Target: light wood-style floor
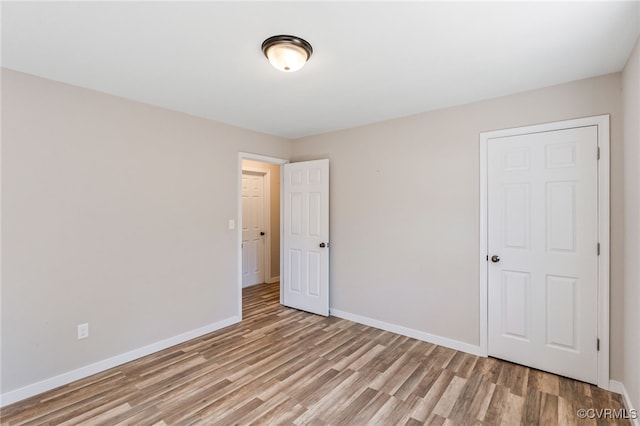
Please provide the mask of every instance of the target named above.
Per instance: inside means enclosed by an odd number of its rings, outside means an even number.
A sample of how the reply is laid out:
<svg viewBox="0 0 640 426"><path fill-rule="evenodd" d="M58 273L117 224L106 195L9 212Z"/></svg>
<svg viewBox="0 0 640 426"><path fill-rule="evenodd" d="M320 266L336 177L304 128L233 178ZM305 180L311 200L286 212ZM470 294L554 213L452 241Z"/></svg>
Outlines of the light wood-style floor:
<svg viewBox="0 0 640 426"><path fill-rule="evenodd" d="M629 424L628 420L580 420L576 413L579 408L622 409L620 396L583 383L495 359L478 357L332 317L324 318L280 306L278 302L278 283L245 288L243 299L244 319L241 323L6 407L1 412L1 425L40 424L227 425L244 424L383 425L443 424L460 425L483 424L563 424Z"/></svg>

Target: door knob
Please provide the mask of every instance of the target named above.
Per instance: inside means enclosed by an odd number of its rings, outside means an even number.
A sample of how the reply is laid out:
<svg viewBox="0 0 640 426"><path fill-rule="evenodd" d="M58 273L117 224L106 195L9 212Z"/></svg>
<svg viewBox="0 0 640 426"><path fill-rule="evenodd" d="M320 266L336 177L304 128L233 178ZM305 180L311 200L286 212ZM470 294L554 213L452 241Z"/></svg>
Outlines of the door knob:
<svg viewBox="0 0 640 426"><path fill-rule="evenodd" d="M260 232L260 235L263 236L265 235L265 232Z"/></svg>
<svg viewBox="0 0 640 426"><path fill-rule="evenodd" d="M495 263L499 262L500 261L500 257L496 255L494 255L491 257L491 261Z"/></svg>
<svg viewBox="0 0 640 426"><path fill-rule="evenodd" d="M321 248L329 247L329 244L327 243L321 242L319 245L320 249Z"/></svg>

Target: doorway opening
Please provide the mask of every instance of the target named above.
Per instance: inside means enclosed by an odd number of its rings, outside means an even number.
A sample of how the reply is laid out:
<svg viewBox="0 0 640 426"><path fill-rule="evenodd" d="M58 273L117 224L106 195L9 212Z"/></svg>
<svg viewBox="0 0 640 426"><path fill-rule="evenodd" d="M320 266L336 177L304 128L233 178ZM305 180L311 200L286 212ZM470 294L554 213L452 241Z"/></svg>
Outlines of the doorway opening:
<svg viewBox="0 0 640 426"><path fill-rule="evenodd" d="M242 301L243 289L259 285L275 285L279 289L281 262L280 256L281 252L281 165L287 163L286 160L247 153L240 153L239 157L238 178L238 216L237 220L238 240L238 298L239 302L238 315L242 318ZM281 294L277 296L281 301Z"/></svg>

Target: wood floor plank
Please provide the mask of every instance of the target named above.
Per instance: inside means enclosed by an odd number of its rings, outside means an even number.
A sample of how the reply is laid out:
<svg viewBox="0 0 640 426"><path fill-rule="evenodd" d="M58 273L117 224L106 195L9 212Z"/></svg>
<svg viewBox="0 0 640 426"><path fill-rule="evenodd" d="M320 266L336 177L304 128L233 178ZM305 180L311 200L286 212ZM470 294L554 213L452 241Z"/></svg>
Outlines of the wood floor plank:
<svg viewBox="0 0 640 426"><path fill-rule="evenodd" d="M264 402L256 408L248 412L243 416L238 418L235 424L243 425L247 425L255 419L260 418L264 416L278 406L287 400L286 395L282 394L278 394Z"/></svg>
<svg viewBox="0 0 640 426"><path fill-rule="evenodd" d="M378 378L371 383L371 387L387 394L392 395L402 384L417 365L413 365L408 361L408 357L404 354L398 354L393 362L386 369L382 371Z"/></svg>
<svg viewBox="0 0 640 426"><path fill-rule="evenodd" d="M370 423L370 421L387 401L392 397L388 395L383 393L376 392L376 394L370 402L361 410L357 414L353 419L349 421L349 424L359 425L368 424Z"/></svg>
<svg viewBox="0 0 640 426"><path fill-rule="evenodd" d="M579 420L576 415L578 407L575 406L573 400L562 397L558 397L558 424L562 425L571 426L577 425Z"/></svg>
<svg viewBox="0 0 640 426"><path fill-rule="evenodd" d="M540 424L540 418L542 401L543 393L535 389L531 388L528 391L525 403L523 415L523 422L527 424Z"/></svg>
<svg viewBox="0 0 640 426"><path fill-rule="evenodd" d="M302 405L308 407L308 409L303 416L298 419L298 422L305 424L309 423L316 419L320 419L324 422L327 415L334 409L339 409L342 402L349 402L343 400L347 394L344 390L350 388L354 382L357 382L358 376L352 369L340 372L335 378L335 383L327 383L327 386L335 386L334 390L330 392L320 390L312 400L308 398L304 401L302 401Z"/></svg>
<svg viewBox="0 0 640 426"><path fill-rule="evenodd" d="M448 417L455 423L460 424L464 423L465 419L474 419L475 415L469 413L475 397L477 395L483 380L482 375L476 374L467 379L463 388L461 389L455 402L451 409L452 414Z"/></svg>
<svg viewBox="0 0 640 426"><path fill-rule="evenodd" d="M558 424L559 413L558 408L558 396L552 394L544 393L542 397L541 404L540 423L542 424L549 425Z"/></svg>
<svg viewBox="0 0 640 426"><path fill-rule="evenodd" d="M423 425L423 423L413 418L409 418L405 423L404 426L418 426Z"/></svg>
<svg viewBox="0 0 640 426"><path fill-rule="evenodd" d="M402 406L404 402L392 396L386 400L386 401L375 414L375 415L368 420L367 424L380 425L391 425L396 424L398 416L404 411Z"/></svg>
<svg viewBox="0 0 640 426"><path fill-rule="evenodd" d="M0 410L1 419L9 418L15 424L38 421L44 423L46 418L57 415L66 415L70 418L79 412L90 410L104 403L102 398L112 394L115 390L126 386L126 380L120 373L111 375L106 378L102 377L98 378L94 387L79 382L78 390L67 385L44 394L24 401L26 406L22 407L22 403L12 405Z"/></svg>
<svg viewBox="0 0 640 426"><path fill-rule="evenodd" d="M479 358L477 362L474 367L474 372L484 375L489 382L497 384L503 367L507 362L502 362L494 358L487 357L485 358Z"/></svg>
<svg viewBox="0 0 640 426"><path fill-rule="evenodd" d="M446 424L447 419L443 417L436 414L431 414L427 420L426 419L426 424L430 425L431 426L441 426Z"/></svg>
<svg viewBox="0 0 640 426"><path fill-rule="evenodd" d="M308 408L313 408L318 404L336 389L340 389L345 383L345 381L349 379L353 380L354 372L355 371L347 369L337 373L336 375L325 382L320 381L320 380L315 383L316 387L301 400L302 405ZM293 395L298 399L298 394L294 391Z"/></svg>
<svg viewBox="0 0 640 426"><path fill-rule="evenodd" d="M592 425L604 423L593 419L579 420L576 413L577 408L616 409L625 407L620 396L590 385L496 359L479 357L333 317L325 318L279 305L279 287L278 283L243 288L243 321L239 323L0 409L0 425L132 425L141 426L260 425L296 424L301 425L460 425L533 424ZM606 424L629 424L623 419L610 419Z"/></svg>
<svg viewBox="0 0 640 426"><path fill-rule="evenodd" d="M360 397L364 394L364 399L369 394L365 393L372 389L367 386L371 382L371 378L377 374L374 370L366 373L355 372L345 380L344 385L338 392L332 392L328 394L326 400L326 409L320 413L320 417L329 424L334 424L339 423L336 418L341 419L346 417L351 413L356 413L368 403L372 398L370 397L364 401L357 402Z"/></svg>
<svg viewBox="0 0 640 426"><path fill-rule="evenodd" d="M361 393L352 395L355 397L347 401L340 410L333 410L327 413L325 418L328 424L334 424L338 425L343 424L348 424L350 420L359 414L375 397L379 393L374 389L366 387Z"/></svg>
<svg viewBox="0 0 640 426"><path fill-rule="evenodd" d="M467 420L472 419L480 421L483 421L485 417L495 389L496 384L487 381L485 375L480 375L482 379L477 392L470 405L467 414Z"/></svg>
<svg viewBox="0 0 640 426"><path fill-rule="evenodd" d="M433 410L433 413L440 415L445 418L448 418L454 405L461 394L466 384L467 380L455 375L441 396Z"/></svg>
<svg viewBox="0 0 640 426"><path fill-rule="evenodd" d="M477 356L472 355L461 352L456 352L446 367L448 369L455 372L458 377L468 378L476 363L478 358Z"/></svg>
<svg viewBox="0 0 640 426"><path fill-rule="evenodd" d="M424 421L432 414L433 410L446 390L452 380L456 375L452 372L442 369L441 369L436 379L420 403L416 406L410 416L420 421Z"/></svg>
<svg viewBox="0 0 640 426"><path fill-rule="evenodd" d="M279 403L267 412L256 418L249 424L253 426L275 424L284 424L301 415L306 409L293 400L288 398L283 401L284 402Z"/></svg>
<svg viewBox="0 0 640 426"><path fill-rule="evenodd" d="M501 423L501 419L508 408L508 401L509 389L501 385L496 385L485 414L484 421L487 424L493 425Z"/></svg>
<svg viewBox="0 0 640 426"><path fill-rule="evenodd" d="M443 370L438 367L429 366L427 363L427 372L418 383L413 391L413 395L424 398L433 385L441 374Z"/></svg>
<svg viewBox="0 0 640 426"><path fill-rule="evenodd" d="M528 386L528 382L530 369L523 366L518 365L514 365L514 367L511 371L511 375L507 383L510 390L513 394L520 396L525 396L527 391ZM557 385L554 389L555 395L559 394Z"/></svg>
<svg viewBox="0 0 640 426"><path fill-rule="evenodd" d="M416 365L411 372L397 389L394 393L393 396L402 400L406 400L410 395L414 395L414 391L416 390L419 384L426 375L428 371L428 367L424 363Z"/></svg>
<svg viewBox="0 0 640 426"><path fill-rule="evenodd" d="M522 421L525 398L512 393L508 393L506 396L504 413L501 416L501 425L508 426L520 424ZM542 421L542 416L540 423L530 423L524 422L524 424L538 424L548 426L557 425L557 418L551 417L546 417L544 418L547 422Z"/></svg>

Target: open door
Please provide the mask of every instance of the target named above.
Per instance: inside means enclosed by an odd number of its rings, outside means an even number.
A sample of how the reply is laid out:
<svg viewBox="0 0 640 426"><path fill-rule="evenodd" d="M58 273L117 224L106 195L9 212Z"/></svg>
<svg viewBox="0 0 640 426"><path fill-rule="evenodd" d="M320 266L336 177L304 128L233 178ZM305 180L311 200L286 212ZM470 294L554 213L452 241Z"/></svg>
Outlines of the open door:
<svg viewBox="0 0 640 426"><path fill-rule="evenodd" d="M283 305L325 316L329 315L329 159L319 160L285 164L283 168L283 269L281 274L283 294Z"/></svg>

